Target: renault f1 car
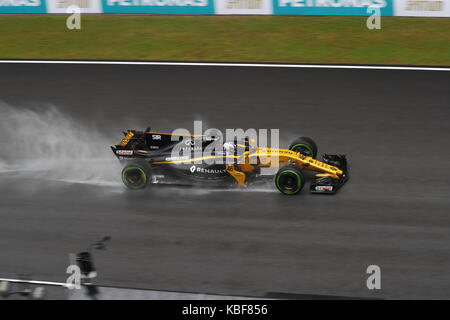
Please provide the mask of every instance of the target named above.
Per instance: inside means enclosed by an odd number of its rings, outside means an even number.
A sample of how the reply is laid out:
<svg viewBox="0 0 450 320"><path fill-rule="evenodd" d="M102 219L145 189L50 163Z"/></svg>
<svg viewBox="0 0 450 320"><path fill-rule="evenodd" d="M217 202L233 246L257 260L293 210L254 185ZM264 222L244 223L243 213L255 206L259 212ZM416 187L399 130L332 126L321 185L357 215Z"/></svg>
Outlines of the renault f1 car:
<svg viewBox="0 0 450 320"><path fill-rule="evenodd" d="M130 130L123 132L125 136L119 144L111 147L114 153L123 165L122 176L123 183L130 189L143 189L150 183L164 183L213 185L246 187L262 179L261 169L265 167L274 167L278 168L277 174L271 176L277 189L285 195L295 195L301 191L305 183L304 170L316 172L314 180L310 183L310 193L334 194L348 180L347 161L345 155L323 154L322 161L316 160L318 149L316 144L311 138L301 137L293 141L287 149L280 149L261 147L257 146L252 139L245 138L241 141L235 140L222 145L232 146L231 151L211 147L216 141L215 137L203 135L178 135L171 133L153 132L148 128L143 131ZM180 151L185 152L179 156ZM206 150L210 151L205 155Z"/></svg>

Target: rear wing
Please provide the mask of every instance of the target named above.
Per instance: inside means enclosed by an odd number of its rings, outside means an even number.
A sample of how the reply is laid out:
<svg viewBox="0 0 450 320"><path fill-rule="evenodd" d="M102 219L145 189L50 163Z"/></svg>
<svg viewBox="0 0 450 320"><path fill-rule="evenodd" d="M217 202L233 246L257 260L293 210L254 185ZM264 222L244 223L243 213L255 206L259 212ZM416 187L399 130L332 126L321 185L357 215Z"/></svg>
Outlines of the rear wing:
<svg viewBox="0 0 450 320"><path fill-rule="evenodd" d="M118 146L122 147L126 147L130 141L135 135L135 132L131 130L126 133L124 131L124 137L118 145Z"/></svg>
<svg viewBox="0 0 450 320"><path fill-rule="evenodd" d="M132 155L148 156L153 151L163 151L171 148L183 139L183 135L178 135L169 133L155 132L150 131L150 126L143 131L129 130L123 132L124 136L122 140L116 145L111 147L112 151L118 156L134 156Z"/></svg>
<svg viewBox="0 0 450 320"><path fill-rule="evenodd" d="M114 154L120 158L125 157L131 157L140 152L135 152L135 150L146 152L147 148L145 137L145 132L133 130L129 130L123 133L125 137L116 145L111 147Z"/></svg>

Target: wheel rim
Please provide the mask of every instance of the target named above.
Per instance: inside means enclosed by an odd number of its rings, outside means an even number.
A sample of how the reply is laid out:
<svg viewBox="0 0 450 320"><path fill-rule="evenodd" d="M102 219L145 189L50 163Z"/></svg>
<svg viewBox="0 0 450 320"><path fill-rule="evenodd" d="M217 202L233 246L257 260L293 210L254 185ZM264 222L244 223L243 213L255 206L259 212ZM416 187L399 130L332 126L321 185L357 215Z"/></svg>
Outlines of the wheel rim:
<svg viewBox="0 0 450 320"><path fill-rule="evenodd" d="M141 168L137 167L129 167L124 170L122 175L122 179L125 185L130 188L137 189L141 188L145 186L147 181L147 176L145 172Z"/></svg>
<svg viewBox="0 0 450 320"><path fill-rule="evenodd" d="M292 145L291 150L308 156L314 157L314 153L312 147L306 144L297 144L293 146Z"/></svg>
<svg viewBox="0 0 450 320"><path fill-rule="evenodd" d="M287 170L283 172L282 172L277 176L276 183L279 190L285 194L295 194L299 192L302 187L302 182L303 182L300 176L296 171L292 170Z"/></svg>

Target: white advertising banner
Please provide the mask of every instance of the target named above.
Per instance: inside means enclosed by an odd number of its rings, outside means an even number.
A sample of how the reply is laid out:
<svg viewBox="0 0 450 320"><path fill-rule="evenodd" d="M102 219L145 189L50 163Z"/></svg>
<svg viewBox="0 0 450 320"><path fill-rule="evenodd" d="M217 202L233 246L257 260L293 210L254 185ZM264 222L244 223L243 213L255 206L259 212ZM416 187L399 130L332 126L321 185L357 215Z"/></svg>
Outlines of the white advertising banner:
<svg viewBox="0 0 450 320"><path fill-rule="evenodd" d="M258 15L256 14L267 15L272 14L272 0L215 0L215 14L222 14L231 15L235 14L252 15Z"/></svg>
<svg viewBox="0 0 450 320"><path fill-rule="evenodd" d="M395 16L405 16L430 17L450 17L450 0L395 0L394 2Z"/></svg>
<svg viewBox="0 0 450 320"><path fill-rule="evenodd" d="M102 13L102 7L101 0L46 0L47 10L48 13L62 13L67 14L67 8L73 5L80 7L80 13Z"/></svg>

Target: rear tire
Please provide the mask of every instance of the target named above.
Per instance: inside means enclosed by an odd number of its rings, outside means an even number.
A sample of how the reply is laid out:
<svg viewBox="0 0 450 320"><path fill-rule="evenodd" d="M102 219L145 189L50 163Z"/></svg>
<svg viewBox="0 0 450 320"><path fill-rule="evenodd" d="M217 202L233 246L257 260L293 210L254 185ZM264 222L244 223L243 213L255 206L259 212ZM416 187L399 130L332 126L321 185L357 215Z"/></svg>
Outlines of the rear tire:
<svg viewBox="0 0 450 320"><path fill-rule="evenodd" d="M150 169L148 165L144 162L135 162L128 164L123 168L122 173L122 180L126 187L133 190L144 189L147 185L147 184L150 179Z"/></svg>
<svg viewBox="0 0 450 320"><path fill-rule="evenodd" d="M288 165L279 169L275 177L275 184L278 190L282 193L286 195L294 195L299 193L303 187L305 182L304 177L301 170L297 167L293 165Z"/></svg>
<svg viewBox="0 0 450 320"><path fill-rule="evenodd" d="M311 138L307 137L299 137L292 142L289 147L289 150L297 152L309 157L316 158L318 151L318 149L316 143Z"/></svg>

